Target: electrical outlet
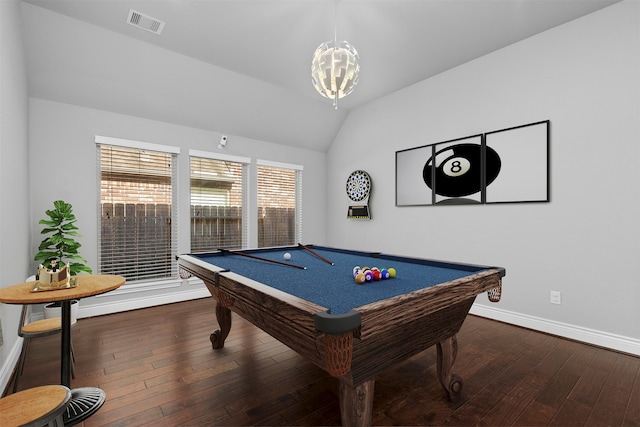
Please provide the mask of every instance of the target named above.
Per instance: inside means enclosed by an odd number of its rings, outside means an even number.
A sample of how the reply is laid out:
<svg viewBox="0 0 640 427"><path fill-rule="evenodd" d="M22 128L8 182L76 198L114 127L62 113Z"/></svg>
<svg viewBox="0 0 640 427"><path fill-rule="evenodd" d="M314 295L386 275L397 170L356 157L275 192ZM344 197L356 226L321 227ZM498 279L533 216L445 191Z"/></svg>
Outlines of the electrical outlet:
<svg viewBox="0 0 640 427"><path fill-rule="evenodd" d="M550 303L553 304L561 304L561 292L559 291L551 291L550 294Z"/></svg>

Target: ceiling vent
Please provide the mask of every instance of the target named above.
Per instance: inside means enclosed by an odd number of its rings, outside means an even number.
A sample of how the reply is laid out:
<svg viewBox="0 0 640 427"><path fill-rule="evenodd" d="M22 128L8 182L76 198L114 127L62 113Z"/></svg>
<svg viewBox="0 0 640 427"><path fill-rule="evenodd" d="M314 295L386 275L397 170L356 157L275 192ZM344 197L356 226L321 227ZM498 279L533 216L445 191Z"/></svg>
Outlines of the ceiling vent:
<svg viewBox="0 0 640 427"><path fill-rule="evenodd" d="M166 23L159 20L143 14L132 9L128 13L127 23L134 26L153 33L160 35Z"/></svg>

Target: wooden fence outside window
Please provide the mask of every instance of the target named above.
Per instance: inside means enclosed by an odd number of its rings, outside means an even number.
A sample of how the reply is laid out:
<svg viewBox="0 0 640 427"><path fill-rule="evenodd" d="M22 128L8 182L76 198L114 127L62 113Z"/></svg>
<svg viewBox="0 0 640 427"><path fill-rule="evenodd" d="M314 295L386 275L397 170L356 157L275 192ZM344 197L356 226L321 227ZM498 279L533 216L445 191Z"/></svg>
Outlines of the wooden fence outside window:
<svg viewBox="0 0 640 427"><path fill-rule="evenodd" d="M171 246L171 204L142 204L102 203L101 228L102 232L100 248L100 273L124 275L128 281L170 277L175 271L175 261ZM191 252L213 251L219 248L238 249L242 247L242 207L208 206L191 206ZM270 208L259 208L258 223L258 247L291 245L295 244L295 208Z"/></svg>

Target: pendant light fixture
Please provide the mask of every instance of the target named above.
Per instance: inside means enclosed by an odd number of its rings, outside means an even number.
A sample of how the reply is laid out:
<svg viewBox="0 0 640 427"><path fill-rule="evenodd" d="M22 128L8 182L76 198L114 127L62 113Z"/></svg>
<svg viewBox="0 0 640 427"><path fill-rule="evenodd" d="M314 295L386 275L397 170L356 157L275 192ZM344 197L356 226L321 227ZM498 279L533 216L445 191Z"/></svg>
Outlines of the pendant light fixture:
<svg viewBox="0 0 640 427"><path fill-rule="evenodd" d="M333 40L322 43L315 51L313 55L311 67L312 82L316 90L323 96L333 100L333 105L337 110L338 99L345 97L352 92L358 81L360 67L359 66L359 57L357 52L353 45L346 41L337 41L337 1L335 5L334 32L334 36Z"/></svg>

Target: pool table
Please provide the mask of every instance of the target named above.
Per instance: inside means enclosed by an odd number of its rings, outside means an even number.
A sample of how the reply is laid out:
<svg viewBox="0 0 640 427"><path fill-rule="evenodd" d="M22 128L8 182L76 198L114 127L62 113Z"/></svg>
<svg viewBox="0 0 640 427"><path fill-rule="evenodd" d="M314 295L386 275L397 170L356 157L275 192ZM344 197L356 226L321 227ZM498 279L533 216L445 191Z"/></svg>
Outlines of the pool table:
<svg viewBox="0 0 640 427"><path fill-rule="evenodd" d="M339 380L339 395L342 424L346 426L370 426L375 375L436 344L438 377L451 402L460 399L462 379L451 371L457 352L456 337L477 295L486 291L491 302L499 301L505 268L434 260L300 244L296 246L232 251L223 250L207 253L184 254L177 257L181 278L195 276L202 279L216 302L216 315L220 327L209 336L214 349L222 348L231 328L231 311L235 312L300 354ZM394 278L356 283L353 273L355 266L385 269L394 268L396 273Z"/></svg>

